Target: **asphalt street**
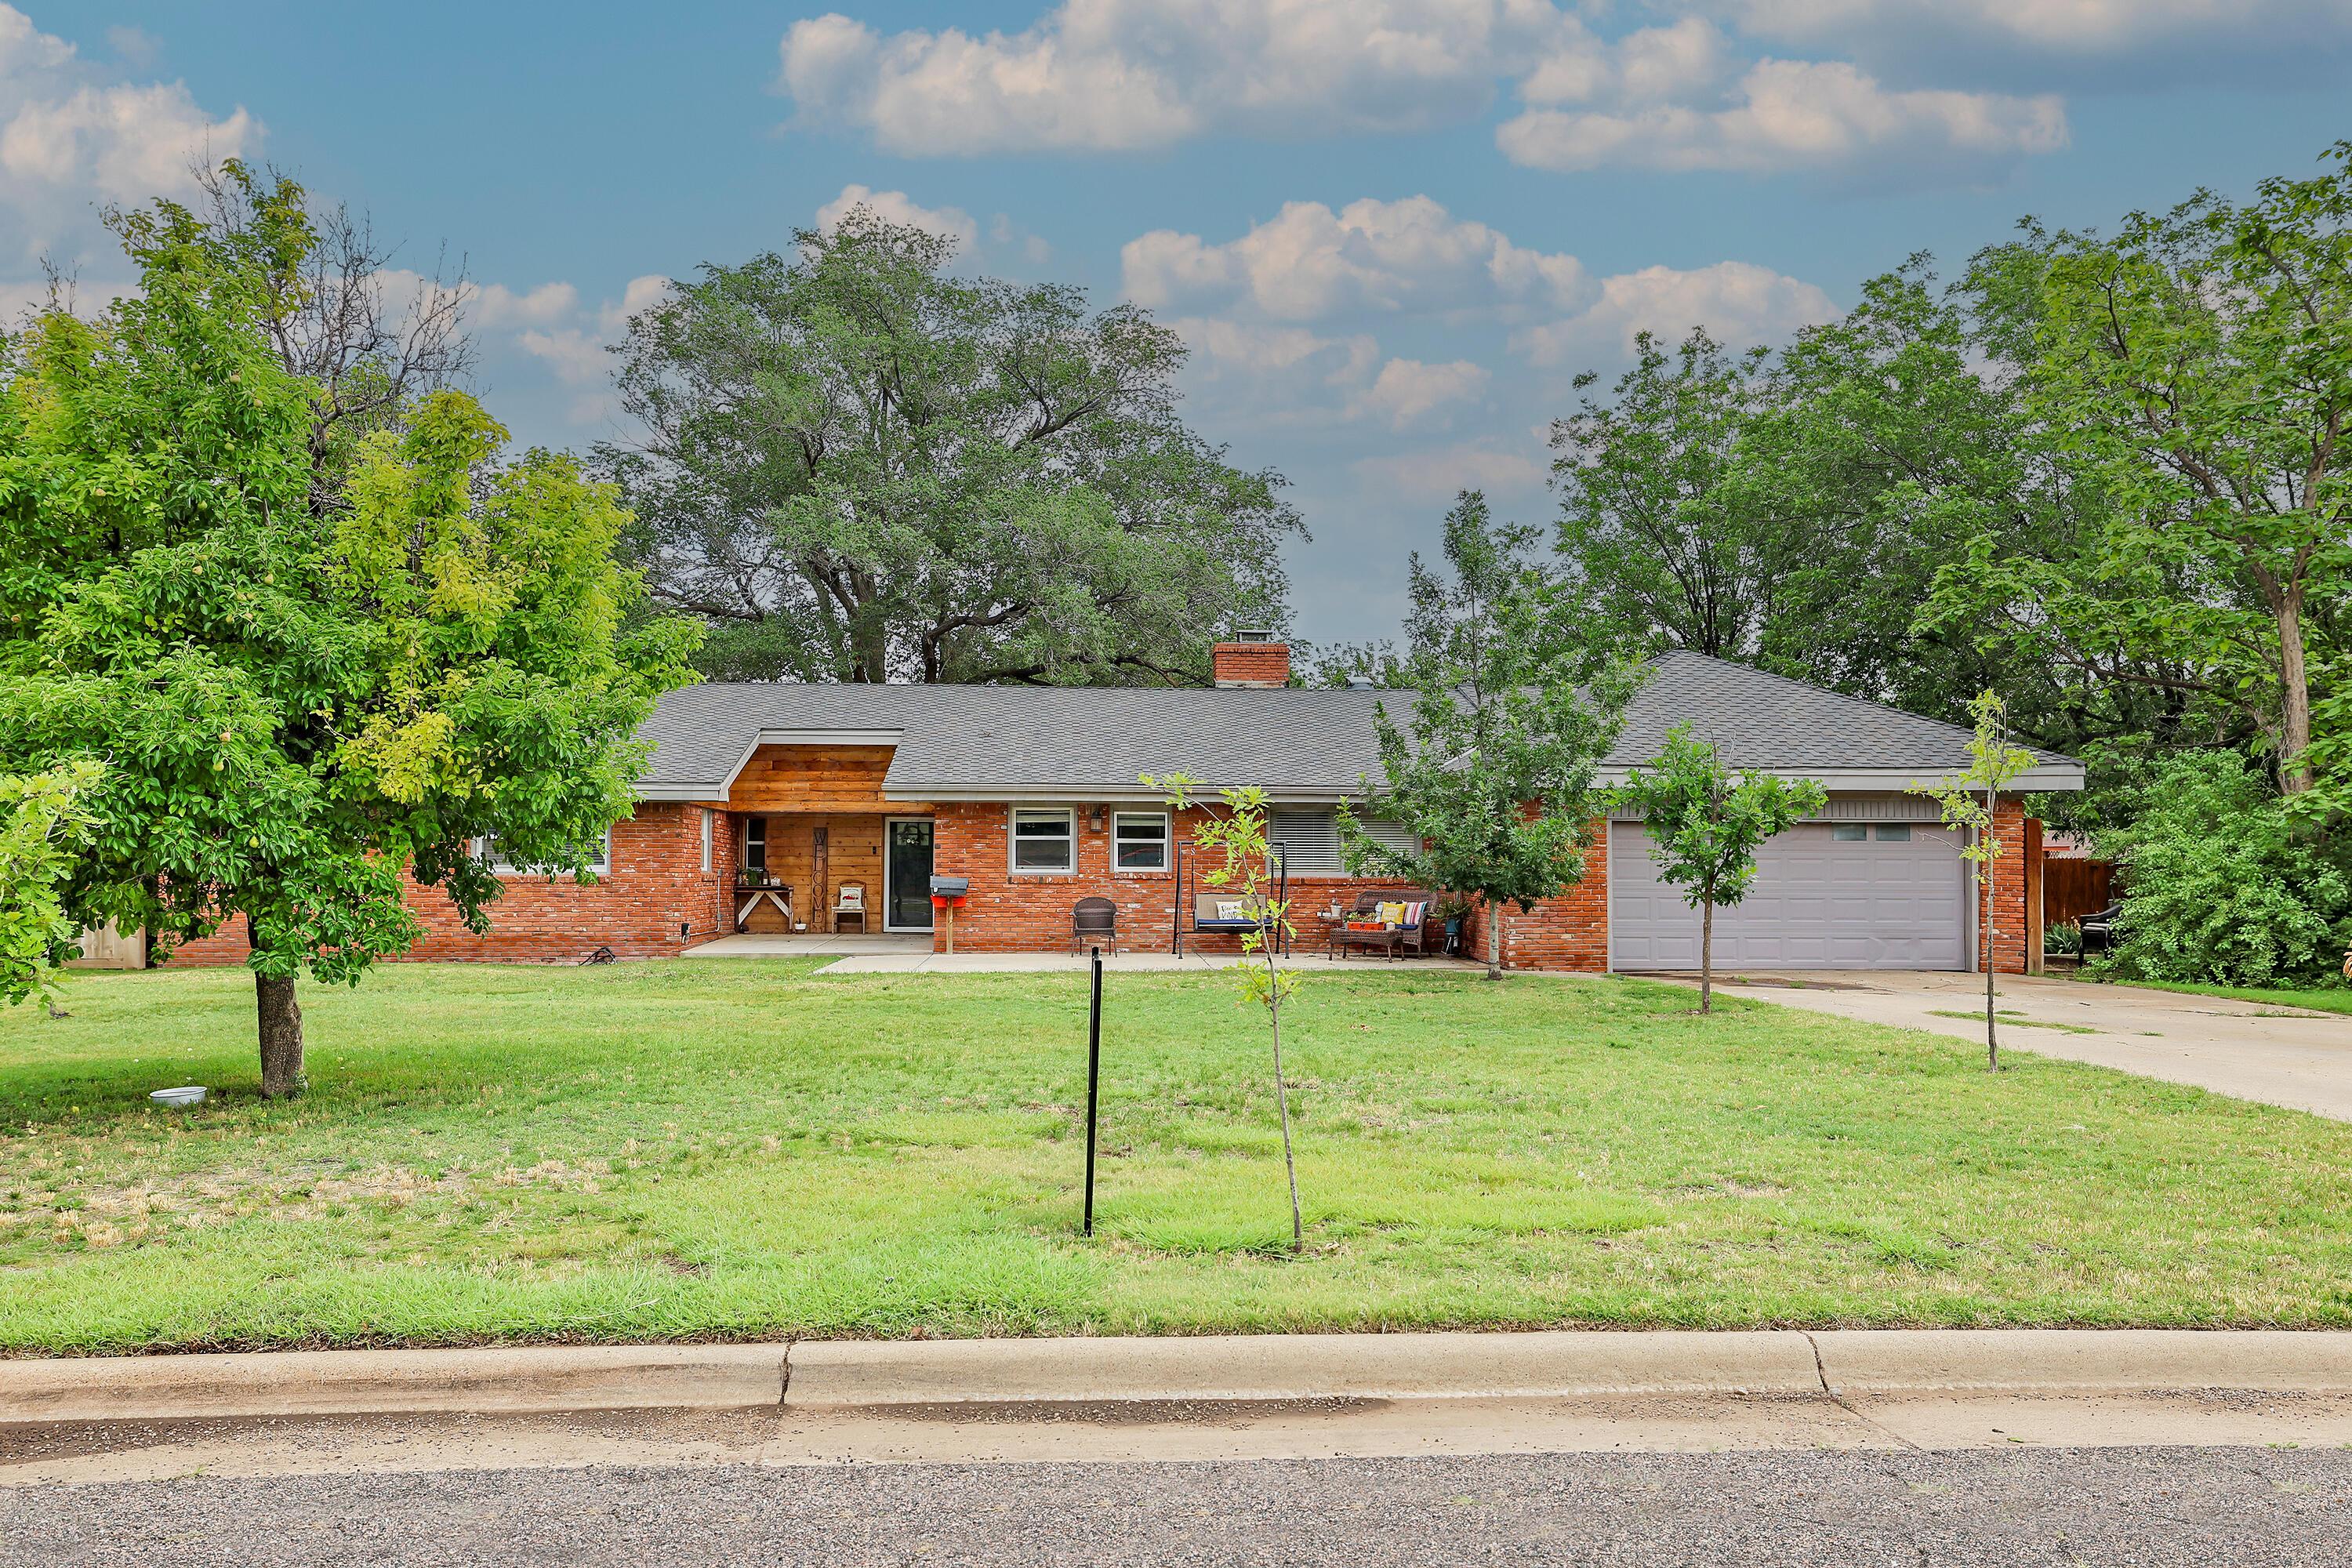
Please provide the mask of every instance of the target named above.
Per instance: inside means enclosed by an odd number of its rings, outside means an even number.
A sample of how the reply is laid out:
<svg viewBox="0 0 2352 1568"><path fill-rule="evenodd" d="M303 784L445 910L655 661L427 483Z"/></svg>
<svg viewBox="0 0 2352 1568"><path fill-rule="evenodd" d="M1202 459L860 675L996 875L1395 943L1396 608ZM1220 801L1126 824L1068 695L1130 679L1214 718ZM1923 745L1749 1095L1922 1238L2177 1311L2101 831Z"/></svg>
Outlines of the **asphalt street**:
<svg viewBox="0 0 2352 1568"><path fill-rule="evenodd" d="M1349 1564L1514 1563L1884 1565L1965 1564L2228 1568L2352 1563L2352 1451L2284 1448L2040 1448L2011 1451L1569 1455L1156 1464L618 1468L178 1479L139 1485L30 1486L0 1491L0 1563L10 1564L562 1565L827 1564Z"/></svg>

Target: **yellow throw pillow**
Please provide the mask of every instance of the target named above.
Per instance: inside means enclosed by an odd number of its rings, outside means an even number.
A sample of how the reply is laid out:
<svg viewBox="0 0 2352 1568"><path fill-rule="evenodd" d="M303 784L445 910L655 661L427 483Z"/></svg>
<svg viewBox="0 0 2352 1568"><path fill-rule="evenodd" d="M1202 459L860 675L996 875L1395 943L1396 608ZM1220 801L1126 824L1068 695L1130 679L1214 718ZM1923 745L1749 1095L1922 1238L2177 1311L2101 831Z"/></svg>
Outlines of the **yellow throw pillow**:
<svg viewBox="0 0 2352 1568"><path fill-rule="evenodd" d="M1400 925L1404 921L1405 906L1402 901L1392 902L1384 901L1379 905L1379 917L1383 925Z"/></svg>

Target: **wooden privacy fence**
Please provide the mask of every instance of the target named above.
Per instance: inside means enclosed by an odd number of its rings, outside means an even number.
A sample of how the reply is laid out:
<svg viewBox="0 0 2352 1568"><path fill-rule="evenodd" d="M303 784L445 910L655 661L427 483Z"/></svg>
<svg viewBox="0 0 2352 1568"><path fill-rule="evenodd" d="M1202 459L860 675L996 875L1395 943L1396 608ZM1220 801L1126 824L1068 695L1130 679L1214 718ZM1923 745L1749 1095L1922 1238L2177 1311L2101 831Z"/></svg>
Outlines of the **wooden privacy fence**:
<svg viewBox="0 0 2352 1568"><path fill-rule="evenodd" d="M2042 913L2045 927L2069 923L2103 910L2112 901L2113 863L2096 859L2046 858L2042 863Z"/></svg>

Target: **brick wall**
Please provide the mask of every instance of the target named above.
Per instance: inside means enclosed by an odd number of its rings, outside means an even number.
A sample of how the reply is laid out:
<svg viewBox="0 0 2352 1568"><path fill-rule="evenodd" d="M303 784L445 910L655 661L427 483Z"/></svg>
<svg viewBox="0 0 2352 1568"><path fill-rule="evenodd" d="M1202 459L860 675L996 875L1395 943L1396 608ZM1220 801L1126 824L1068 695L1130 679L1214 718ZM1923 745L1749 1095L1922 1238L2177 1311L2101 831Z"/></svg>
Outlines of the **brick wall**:
<svg viewBox="0 0 2352 1568"><path fill-rule="evenodd" d="M727 814L714 814L712 870L701 870L701 806L645 802L633 816L614 826L610 870L593 885L582 886L566 878L515 876L505 879L504 894L489 907L491 930L479 937L468 932L443 889L410 884L409 905L425 928L425 935L404 957L419 960L576 963L605 945L620 957L667 956L733 928L727 892L734 869L734 837ZM211 938L179 945L170 960L178 964L242 964L248 951L242 916L231 916Z"/></svg>
<svg viewBox="0 0 2352 1568"><path fill-rule="evenodd" d="M2000 799L1995 809L1995 834L2005 848L1994 866L1994 887L1979 891L1979 916L1990 910L1992 931L1989 943L1979 925L1977 972L1984 971L1984 949L1989 947L2000 973L2026 973L2030 949L2027 893L2031 857L2040 854L2039 824L2034 821L2031 834L2021 803L2013 797Z"/></svg>
<svg viewBox="0 0 2352 1568"><path fill-rule="evenodd" d="M1290 651L1287 644L1222 642L1213 645L1213 679L1218 687L1281 687L1286 685L1290 675Z"/></svg>
<svg viewBox="0 0 2352 1568"><path fill-rule="evenodd" d="M1560 897L1538 901L1532 910L1522 911L1516 903L1506 903L1502 917L1504 963L1507 968L1562 970L1600 973L1608 967L1608 824L1602 823L1584 858L1584 875L1575 887ZM1473 912L1472 955L1485 962L1487 926L1484 907Z"/></svg>
<svg viewBox="0 0 2352 1568"><path fill-rule="evenodd" d="M1108 812L1100 829L1094 827L1091 806L1076 807L1076 869L1073 874L1013 872L1009 869L1009 809L1003 803L943 803L935 808L935 868L940 874L966 876L971 881L968 903L956 916L955 942L960 952L1067 951L1072 908L1079 899L1103 895L1118 904L1120 947L1139 952L1171 950L1177 888L1174 871L1125 871L1113 869ZM1331 905L1350 909L1360 891L1397 888L1395 881L1295 874L1289 884L1291 922L1297 931L1297 952L1323 952L1331 925L1324 911ZM1240 951L1238 935L1185 931L1185 950L1230 954ZM1190 845L1192 830L1207 813L1195 809L1175 815L1173 845ZM1196 894L1217 890L1187 876ZM935 948L945 949L945 931L935 931Z"/></svg>

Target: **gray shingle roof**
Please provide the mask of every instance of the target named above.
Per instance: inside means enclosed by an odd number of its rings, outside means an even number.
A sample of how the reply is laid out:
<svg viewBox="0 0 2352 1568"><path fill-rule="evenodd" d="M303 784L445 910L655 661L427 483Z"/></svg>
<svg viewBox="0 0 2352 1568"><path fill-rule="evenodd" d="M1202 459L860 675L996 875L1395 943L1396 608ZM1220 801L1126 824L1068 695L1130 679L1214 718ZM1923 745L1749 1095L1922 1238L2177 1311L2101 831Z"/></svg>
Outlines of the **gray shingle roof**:
<svg viewBox="0 0 2352 1568"><path fill-rule="evenodd" d="M1356 792L1360 776L1378 772L1372 714L1379 701L1402 718L1410 694L1329 689L1107 689L711 683L667 693L640 733L656 747L639 790L650 798L712 798L764 733L803 739L885 737L897 746L885 786L891 797L911 799L1054 795L1086 800L1139 794L1138 774L1183 770L1211 785L1256 784L1281 798L1329 798ZM1686 721L1734 766L1811 774L1851 788L1899 787L1904 778L1937 775L1965 765L1968 733L1955 727L1697 654L1666 653L1633 702L1612 764L1620 768L1655 755L1671 726ZM2040 763L2027 787L2079 787L2081 769L2070 759L2037 752Z"/></svg>

